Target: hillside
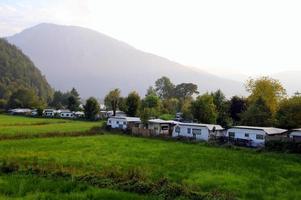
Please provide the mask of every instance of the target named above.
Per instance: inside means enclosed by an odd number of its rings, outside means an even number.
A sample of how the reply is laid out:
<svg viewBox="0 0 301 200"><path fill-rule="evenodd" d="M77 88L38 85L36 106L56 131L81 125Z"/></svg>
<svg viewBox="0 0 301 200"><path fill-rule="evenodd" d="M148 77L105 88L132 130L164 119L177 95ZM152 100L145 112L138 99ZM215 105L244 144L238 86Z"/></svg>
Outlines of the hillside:
<svg viewBox="0 0 301 200"><path fill-rule="evenodd" d="M244 88L242 83L222 78L197 69L190 68L158 56L140 51L125 43L114 39L95 31L84 28L72 26L65 26L50 24L41 24L25 30L20 33L8 38L8 41L14 44L23 50L33 61L36 65L47 77L49 81L56 89L67 90L73 87L77 88L83 97L93 96L102 97L112 88L120 88L125 95L132 90L137 90L140 94L144 94L147 88L154 83L154 81L164 75L170 77L172 81L176 83L183 82L193 82L198 84L200 92L211 91L220 88L229 96L231 95L244 93Z"/></svg>
<svg viewBox="0 0 301 200"><path fill-rule="evenodd" d="M43 77L40 71L34 65L29 58L25 55L16 47L10 44L4 39L0 39L0 99L6 100L10 97L11 93L15 91L19 88L23 88L30 89L34 90L38 96L45 100L47 100L52 94L52 89L48 83L45 77Z"/></svg>

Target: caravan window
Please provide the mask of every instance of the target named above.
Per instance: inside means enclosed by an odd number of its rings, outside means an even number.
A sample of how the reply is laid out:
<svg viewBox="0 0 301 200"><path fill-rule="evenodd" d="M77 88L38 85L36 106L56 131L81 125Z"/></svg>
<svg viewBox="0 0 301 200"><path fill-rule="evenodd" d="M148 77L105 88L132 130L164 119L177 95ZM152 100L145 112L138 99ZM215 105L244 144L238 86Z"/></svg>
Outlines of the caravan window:
<svg viewBox="0 0 301 200"><path fill-rule="evenodd" d="M126 125L126 122L123 122L124 125Z"/></svg>
<svg viewBox="0 0 301 200"><path fill-rule="evenodd" d="M256 134L256 139L259 140L263 140L264 138L264 136L259 134Z"/></svg>
<svg viewBox="0 0 301 200"><path fill-rule="evenodd" d="M201 135L201 131L202 133L201 129L192 129L192 133L197 135Z"/></svg>
<svg viewBox="0 0 301 200"><path fill-rule="evenodd" d="M249 133L245 133L245 137L249 137Z"/></svg>
<svg viewBox="0 0 301 200"><path fill-rule="evenodd" d="M119 124L119 121L116 121L117 124Z"/></svg>
<svg viewBox="0 0 301 200"><path fill-rule="evenodd" d="M191 128L187 128L187 134L191 134Z"/></svg>
<svg viewBox="0 0 301 200"><path fill-rule="evenodd" d="M231 138L235 138L235 132L229 132L229 137Z"/></svg>

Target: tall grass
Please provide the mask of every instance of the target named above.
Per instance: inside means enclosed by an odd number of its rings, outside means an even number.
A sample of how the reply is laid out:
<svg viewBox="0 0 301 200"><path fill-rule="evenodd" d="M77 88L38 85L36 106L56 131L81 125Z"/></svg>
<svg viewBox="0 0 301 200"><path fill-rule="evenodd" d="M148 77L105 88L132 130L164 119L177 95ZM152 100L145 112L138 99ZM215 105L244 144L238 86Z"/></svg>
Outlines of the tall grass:
<svg viewBox="0 0 301 200"><path fill-rule="evenodd" d="M35 136L52 133L58 134L59 133L87 132L94 127L100 127L103 122L91 122L79 121L59 119L53 119L35 118L16 116L0 115L0 139L15 138L24 138L32 136Z"/></svg>
<svg viewBox="0 0 301 200"><path fill-rule="evenodd" d="M92 187L87 184L83 183L79 183L71 180L67 180L62 178L51 179L51 178L40 177L33 175L10 174L8 175L0 175L0 199L6 200L9 199L19 199L32 200L36 199L43 200L60 200L64 199L69 200L83 200L90 199L88 200L104 199L108 200L112 199L129 200L134 200L151 199L151 197L143 196L126 192L122 192L114 190L108 189L104 189Z"/></svg>
<svg viewBox="0 0 301 200"><path fill-rule="evenodd" d="M146 180L152 182L156 182L163 178L171 182L182 185L196 192L207 192L213 194L218 192L233 194L235 197L243 199L301 199L301 159L300 155L262 152L251 150L210 147L203 144L187 144L171 141L165 141L150 139L108 134L109 135L95 136L91 137L34 139L5 141L0 141L0 159L13 161L25 166L34 163L41 168L59 168L75 175L102 174L106 174L106 176L121 176L134 169L139 170L141 176Z"/></svg>

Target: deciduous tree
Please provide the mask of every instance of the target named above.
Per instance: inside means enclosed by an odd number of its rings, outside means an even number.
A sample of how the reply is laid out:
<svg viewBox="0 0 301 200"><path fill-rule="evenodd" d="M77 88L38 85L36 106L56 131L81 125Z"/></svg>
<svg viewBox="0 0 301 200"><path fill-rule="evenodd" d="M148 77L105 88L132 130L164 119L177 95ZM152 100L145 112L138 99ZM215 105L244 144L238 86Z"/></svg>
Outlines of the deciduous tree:
<svg viewBox="0 0 301 200"><path fill-rule="evenodd" d="M91 97L86 101L86 105L85 103L84 108L85 118L89 120L95 120L98 113L99 113L100 107L98 102L95 98Z"/></svg>
<svg viewBox="0 0 301 200"><path fill-rule="evenodd" d="M213 98L210 94L206 93L206 94L197 97L195 101L192 102L191 107L193 118L199 122L204 123L212 123L212 124L216 123L217 115L216 107L214 103Z"/></svg>
<svg viewBox="0 0 301 200"><path fill-rule="evenodd" d="M118 103L120 98L120 91L119 89L115 89L111 91L106 95L105 100L105 102L106 106L112 109L113 110L113 114L114 116L116 115L116 111L118 107Z"/></svg>
<svg viewBox="0 0 301 200"><path fill-rule="evenodd" d="M286 98L286 91L278 80L267 77L260 77L262 78L255 79L251 79L246 82L246 88L250 95L248 98L248 100L251 104L254 103L260 98L265 101L266 104L274 115L277 110L280 102L285 96Z"/></svg>
<svg viewBox="0 0 301 200"><path fill-rule="evenodd" d="M140 97L138 93L134 91L130 93L126 99L126 107L127 107L126 111L127 115L132 116L132 117L137 116L141 100L140 101Z"/></svg>

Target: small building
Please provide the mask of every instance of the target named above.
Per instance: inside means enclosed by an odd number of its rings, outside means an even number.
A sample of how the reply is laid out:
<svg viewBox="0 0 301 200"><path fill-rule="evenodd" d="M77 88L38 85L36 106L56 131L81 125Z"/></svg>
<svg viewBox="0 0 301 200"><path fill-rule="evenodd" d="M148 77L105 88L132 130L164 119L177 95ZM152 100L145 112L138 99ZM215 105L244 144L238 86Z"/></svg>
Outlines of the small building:
<svg viewBox="0 0 301 200"><path fill-rule="evenodd" d="M107 126L111 127L112 128L123 129L121 130L131 129L133 127L138 127L141 122L140 118L134 117L116 116L112 116L108 118L107 122Z"/></svg>
<svg viewBox="0 0 301 200"><path fill-rule="evenodd" d="M59 116L62 118L74 118L75 117L74 113L69 110L61 110Z"/></svg>
<svg viewBox="0 0 301 200"><path fill-rule="evenodd" d="M56 111L57 110L51 109L44 109L43 112L43 116L48 117L55 117Z"/></svg>
<svg viewBox="0 0 301 200"><path fill-rule="evenodd" d="M300 142L301 142L301 128L297 129L294 129L289 131L289 135L288 133L289 138L293 139L293 141Z"/></svg>
<svg viewBox="0 0 301 200"><path fill-rule="evenodd" d="M78 112L74 112L74 116L77 118L84 118L85 117L85 113L81 111L76 111Z"/></svg>
<svg viewBox="0 0 301 200"><path fill-rule="evenodd" d="M266 140L268 136L278 136L283 134L288 130L271 127L262 127L242 126L236 126L227 130L226 137L228 137L230 142L231 141L248 146L257 147L263 147L265 144Z"/></svg>
<svg viewBox="0 0 301 200"><path fill-rule="evenodd" d="M38 111L39 110L35 109L33 111L32 109L31 116L38 116Z"/></svg>
<svg viewBox="0 0 301 200"><path fill-rule="evenodd" d="M173 121L168 121L160 119L150 119L152 120L148 120L148 129L153 130L155 135L171 135L173 130L173 127L179 122Z"/></svg>
<svg viewBox="0 0 301 200"><path fill-rule="evenodd" d="M219 125L209 124L188 123L178 123L174 128L172 133L172 137L185 137L192 138L196 140L203 140L207 141L211 138L209 137L214 137L223 136L224 134L224 128Z"/></svg>
<svg viewBox="0 0 301 200"><path fill-rule="evenodd" d="M31 115L32 110L27 108L16 108L14 109L10 109L8 112L13 115Z"/></svg>

